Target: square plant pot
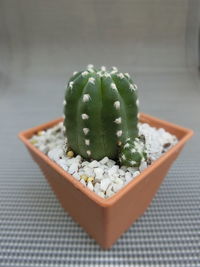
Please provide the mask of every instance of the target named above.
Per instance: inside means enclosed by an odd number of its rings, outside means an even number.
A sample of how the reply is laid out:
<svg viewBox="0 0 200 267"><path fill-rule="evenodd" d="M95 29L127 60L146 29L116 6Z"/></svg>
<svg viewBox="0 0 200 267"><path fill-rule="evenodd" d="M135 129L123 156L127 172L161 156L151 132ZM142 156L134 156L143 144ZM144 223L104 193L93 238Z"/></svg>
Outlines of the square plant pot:
<svg viewBox="0 0 200 267"><path fill-rule="evenodd" d="M133 223L137 219L143 214L151 202L171 165L178 155L188 139L190 139L193 134L192 130L181 127L176 125L153 117L142 113L140 117L140 122L147 123L152 126L158 128L163 128L178 138L178 143L165 153L135 178L114 195L107 199L103 199L95 193L91 191L50 159L43 153L30 143L29 139L33 136L35 132L52 127L63 120L61 119L55 120L19 133L19 138L23 141L33 158L38 164L43 172L51 187L63 207L71 217L85 229L85 231L99 243L102 248L107 249L111 247L116 241Z"/></svg>

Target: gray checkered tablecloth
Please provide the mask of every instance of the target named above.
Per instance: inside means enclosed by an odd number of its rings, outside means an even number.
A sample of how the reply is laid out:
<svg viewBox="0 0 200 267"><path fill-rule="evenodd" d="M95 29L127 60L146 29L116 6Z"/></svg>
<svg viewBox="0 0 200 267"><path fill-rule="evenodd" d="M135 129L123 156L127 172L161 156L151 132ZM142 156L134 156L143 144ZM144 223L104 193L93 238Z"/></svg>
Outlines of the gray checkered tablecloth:
<svg viewBox="0 0 200 267"><path fill-rule="evenodd" d="M196 133L171 169L155 198L146 212L118 241L110 250L104 251L66 214L55 197L39 169L28 154L22 143L17 138L17 133L21 130L34 126L60 116L62 107L63 87L64 80L55 77L51 79L30 77L26 79L17 81L2 88L0 96L0 228L0 266L30 267L49 266L151 266L195 267L200 266L199 245L200 215L199 211L200 179L200 145L199 141L200 135L199 131L200 121L200 94L196 78L185 72L181 73L143 74L136 75L140 94L141 110L150 114L193 129Z"/></svg>

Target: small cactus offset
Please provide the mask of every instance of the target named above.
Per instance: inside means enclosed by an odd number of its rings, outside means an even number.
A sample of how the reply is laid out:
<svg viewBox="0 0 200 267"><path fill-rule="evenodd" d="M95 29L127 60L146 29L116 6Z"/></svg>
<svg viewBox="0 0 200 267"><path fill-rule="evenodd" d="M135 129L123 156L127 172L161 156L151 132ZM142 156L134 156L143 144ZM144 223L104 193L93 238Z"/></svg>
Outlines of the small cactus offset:
<svg viewBox="0 0 200 267"><path fill-rule="evenodd" d="M94 159L99 160L106 156L112 159L118 158L118 156L120 145L124 144L127 138L134 140L138 135L138 106L137 87L132 80L128 73L120 73L115 66L108 72L104 66L99 70L96 69L90 64L85 71L75 72L68 83L64 103L64 118L65 134L68 140L68 144L73 151L87 159Z"/></svg>
<svg viewBox="0 0 200 267"><path fill-rule="evenodd" d="M119 154L119 160L122 166L123 165L128 166L139 167L142 160L146 160L147 158L146 150L144 142L138 138L136 138L133 140L132 141L129 137L126 142L123 146Z"/></svg>

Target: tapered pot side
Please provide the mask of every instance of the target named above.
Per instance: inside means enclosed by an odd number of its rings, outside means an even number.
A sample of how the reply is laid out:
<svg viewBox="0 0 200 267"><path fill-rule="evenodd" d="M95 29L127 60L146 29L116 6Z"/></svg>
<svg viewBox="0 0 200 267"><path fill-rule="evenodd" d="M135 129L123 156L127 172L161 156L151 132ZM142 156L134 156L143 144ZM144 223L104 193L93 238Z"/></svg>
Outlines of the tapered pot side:
<svg viewBox="0 0 200 267"><path fill-rule="evenodd" d="M163 128L170 133L177 136L179 142L165 153L157 160L154 162L138 176L125 186L121 190L111 197L107 199L102 198L87 188L45 155L29 142L29 139L37 132L41 130L51 128L63 119L57 119L19 133L19 137L27 147L30 153L41 169L58 199L64 208L72 218L84 228L87 233L97 241L102 248L106 249L111 247L116 241L132 224L136 220L143 214L151 202L154 196L173 162L177 157L187 140L189 140L193 134L193 131L151 116L141 113L140 118L140 122L145 123L157 128Z"/></svg>

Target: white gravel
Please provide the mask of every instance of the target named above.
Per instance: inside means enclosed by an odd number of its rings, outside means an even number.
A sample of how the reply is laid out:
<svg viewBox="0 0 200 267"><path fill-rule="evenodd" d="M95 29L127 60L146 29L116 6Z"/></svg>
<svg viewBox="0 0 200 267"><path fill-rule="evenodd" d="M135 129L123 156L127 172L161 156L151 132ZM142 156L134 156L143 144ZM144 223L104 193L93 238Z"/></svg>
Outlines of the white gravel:
<svg viewBox="0 0 200 267"><path fill-rule="evenodd" d="M109 198L120 190L124 186L136 177L154 161L160 157L165 152L178 142L177 138L164 130L163 128L157 129L145 123L139 123L139 135L144 137L147 150L147 161L142 161L139 168L120 166L113 160L106 157L99 161L94 160L90 162L86 161L79 155L69 158L66 154L66 139L64 136L64 131L63 124L61 123L45 131L41 131L35 134L29 141L36 146L39 150L48 155L48 157L54 161L59 165L67 172L71 174L74 178L80 181L83 185L88 187L88 189L94 192L103 198ZM92 178L92 181L87 181L88 178Z"/></svg>

